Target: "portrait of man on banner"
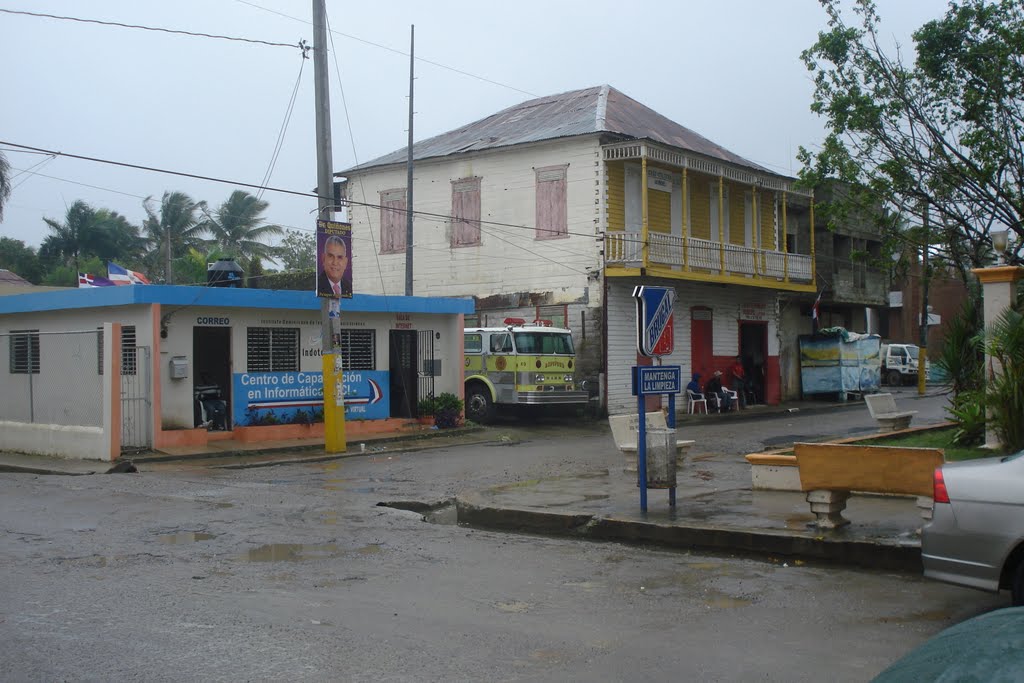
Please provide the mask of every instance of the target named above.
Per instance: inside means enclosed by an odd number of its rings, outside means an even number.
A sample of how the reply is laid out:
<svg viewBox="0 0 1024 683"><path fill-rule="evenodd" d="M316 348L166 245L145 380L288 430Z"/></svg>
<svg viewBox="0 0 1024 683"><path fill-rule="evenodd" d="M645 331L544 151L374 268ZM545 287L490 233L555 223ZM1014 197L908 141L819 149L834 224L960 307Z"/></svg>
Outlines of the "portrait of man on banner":
<svg viewBox="0 0 1024 683"><path fill-rule="evenodd" d="M317 220L317 295L322 297L337 298L351 298L353 293L351 263L351 224L333 221Z"/></svg>

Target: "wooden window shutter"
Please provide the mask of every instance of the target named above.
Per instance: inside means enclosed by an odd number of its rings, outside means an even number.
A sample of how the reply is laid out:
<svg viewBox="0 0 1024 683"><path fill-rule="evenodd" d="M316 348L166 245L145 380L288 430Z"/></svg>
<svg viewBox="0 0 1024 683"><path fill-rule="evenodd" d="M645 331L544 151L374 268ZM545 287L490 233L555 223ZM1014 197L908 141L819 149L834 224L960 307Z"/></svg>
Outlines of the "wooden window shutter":
<svg viewBox="0 0 1024 683"><path fill-rule="evenodd" d="M566 165L535 168L536 178L536 239L551 239L567 237Z"/></svg>
<svg viewBox="0 0 1024 683"><path fill-rule="evenodd" d="M479 245L481 241L480 219L481 215L480 178L476 177L457 180L452 182L452 224L451 247Z"/></svg>
<svg viewBox="0 0 1024 683"><path fill-rule="evenodd" d="M406 234L407 220L406 213L407 205L405 189L394 189L380 192L380 234L381 254L405 252L406 247Z"/></svg>

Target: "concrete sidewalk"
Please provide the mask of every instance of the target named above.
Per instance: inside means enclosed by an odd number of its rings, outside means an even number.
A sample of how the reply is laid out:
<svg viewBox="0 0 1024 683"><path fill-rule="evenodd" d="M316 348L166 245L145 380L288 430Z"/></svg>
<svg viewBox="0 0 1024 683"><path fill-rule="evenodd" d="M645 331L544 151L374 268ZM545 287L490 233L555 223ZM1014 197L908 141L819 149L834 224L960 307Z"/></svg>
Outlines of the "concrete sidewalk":
<svg viewBox="0 0 1024 683"><path fill-rule="evenodd" d="M741 456L705 455L688 458L677 475L676 507L670 507L668 490L648 489L648 512L641 512L636 472L605 470L460 494L456 500L458 523L478 528L646 544L681 549L710 550L741 554L767 555L781 562L822 561L870 568L921 572L919 530L923 522L913 497L852 496L843 515L852 522L842 529L827 531L808 526L814 518L803 492L751 490L750 467Z"/></svg>

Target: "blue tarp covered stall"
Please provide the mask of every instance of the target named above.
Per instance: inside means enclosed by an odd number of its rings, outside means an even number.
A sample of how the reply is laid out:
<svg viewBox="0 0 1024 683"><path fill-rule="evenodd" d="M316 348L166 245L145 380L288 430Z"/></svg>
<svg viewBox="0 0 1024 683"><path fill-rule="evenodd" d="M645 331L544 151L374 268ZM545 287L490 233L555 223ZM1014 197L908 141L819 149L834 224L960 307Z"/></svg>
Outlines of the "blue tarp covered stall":
<svg viewBox="0 0 1024 683"><path fill-rule="evenodd" d="M811 396L819 394L838 394L844 398L849 392L864 393L878 392L880 385L880 336L852 333L842 328L826 328L813 335L802 335L799 339L801 382L801 388L803 396Z"/></svg>

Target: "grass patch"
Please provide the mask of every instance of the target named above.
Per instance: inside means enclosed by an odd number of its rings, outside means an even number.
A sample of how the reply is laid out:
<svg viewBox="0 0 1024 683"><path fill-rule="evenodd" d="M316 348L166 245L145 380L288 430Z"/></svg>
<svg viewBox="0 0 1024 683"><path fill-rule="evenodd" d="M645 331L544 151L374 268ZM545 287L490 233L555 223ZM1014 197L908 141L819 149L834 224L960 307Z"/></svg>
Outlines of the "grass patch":
<svg viewBox="0 0 1024 683"><path fill-rule="evenodd" d="M997 456L999 452L979 447L966 447L951 443L956 427L949 428L924 430L912 433L881 437L869 441L859 442L865 445L934 448L944 449L946 461L958 461Z"/></svg>

